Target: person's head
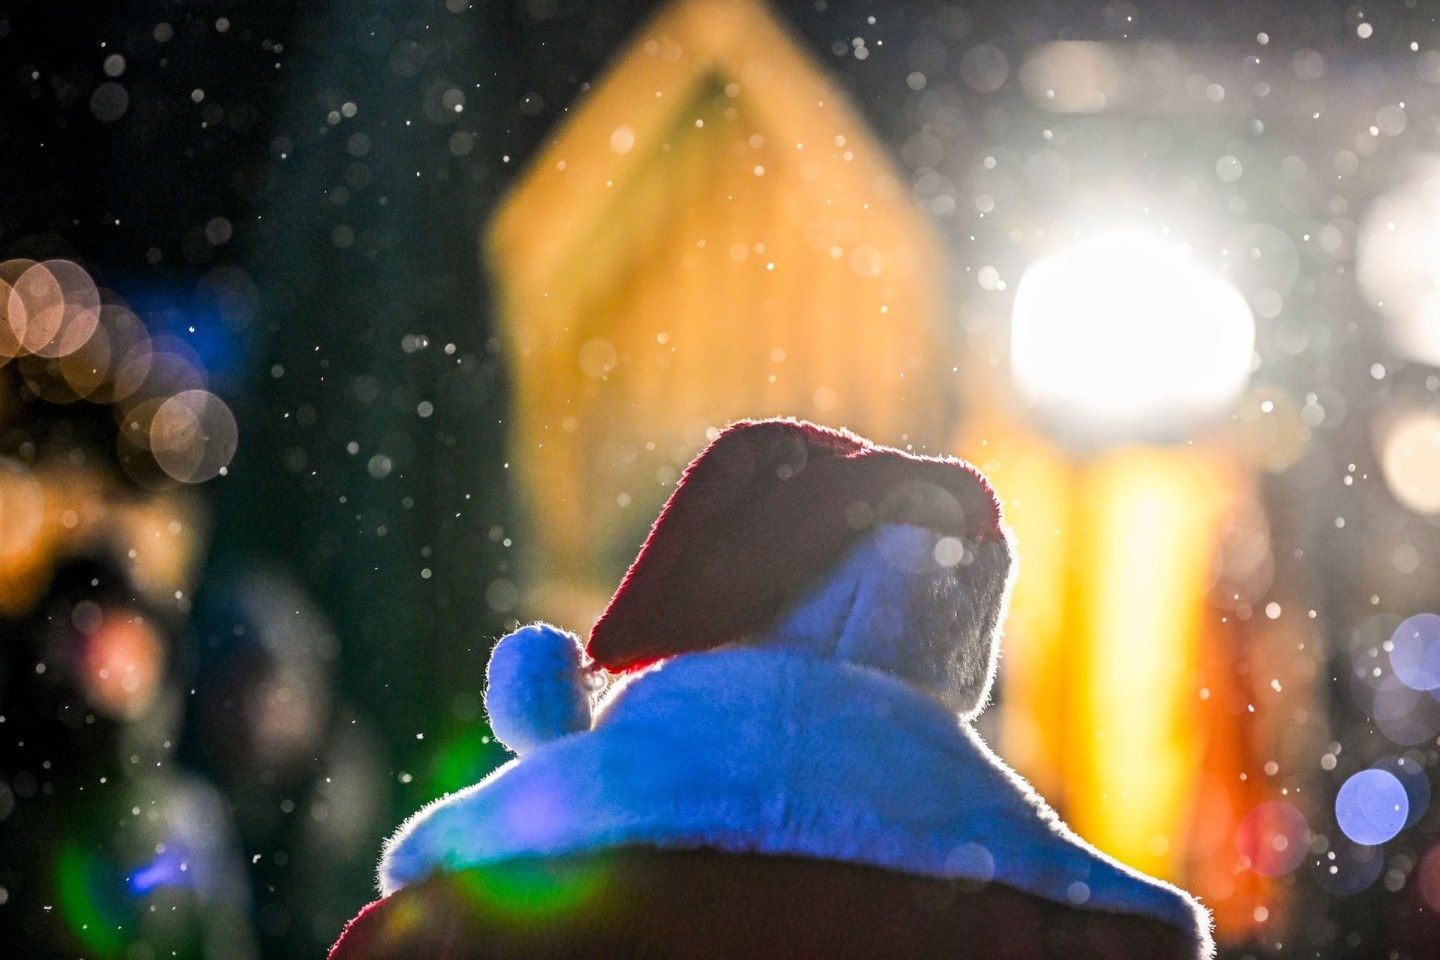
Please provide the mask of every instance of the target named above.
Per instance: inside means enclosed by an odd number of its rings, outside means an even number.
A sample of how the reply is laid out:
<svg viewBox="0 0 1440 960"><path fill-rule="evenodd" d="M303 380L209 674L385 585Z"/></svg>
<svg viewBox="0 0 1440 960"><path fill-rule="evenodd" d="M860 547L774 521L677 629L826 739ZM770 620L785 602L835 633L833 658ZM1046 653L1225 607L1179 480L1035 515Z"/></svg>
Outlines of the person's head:
<svg viewBox="0 0 1440 960"><path fill-rule="evenodd" d="M771 420L731 425L690 464L606 610L591 632L587 654L607 670L623 672L671 655L737 643L784 645L885 670L933 693L959 713L973 714L988 696L1013 567L1013 553L994 492L976 468L958 459L920 457L868 442L854 435L796 420Z"/></svg>

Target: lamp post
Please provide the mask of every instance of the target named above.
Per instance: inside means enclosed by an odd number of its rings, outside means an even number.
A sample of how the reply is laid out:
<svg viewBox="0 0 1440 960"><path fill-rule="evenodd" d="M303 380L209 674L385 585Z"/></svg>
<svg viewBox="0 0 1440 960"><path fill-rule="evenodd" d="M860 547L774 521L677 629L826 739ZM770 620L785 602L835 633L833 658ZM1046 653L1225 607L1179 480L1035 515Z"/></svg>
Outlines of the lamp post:
<svg viewBox="0 0 1440 960"><path fill-rule="evenodd" d="M1047 796L1052 796L1081 835L1123 861L1155 875L1175 877L1182 864L1206 746L1197 684L1206 633L1206 601L1221 520L1246 491L1241 476L1214 447L1189 439L1221 421L1249 382L1254 344L1254 319L1242 294L1194 261L1188 248L1158 233L1127 230L1096 234L1037 261L1023 274L1015 295L1009 348L1012 385L1029 415L981 425L979 440L967 443L1008 500L1023 564L1006 639L1007 672L1002 750Z"/></svg>

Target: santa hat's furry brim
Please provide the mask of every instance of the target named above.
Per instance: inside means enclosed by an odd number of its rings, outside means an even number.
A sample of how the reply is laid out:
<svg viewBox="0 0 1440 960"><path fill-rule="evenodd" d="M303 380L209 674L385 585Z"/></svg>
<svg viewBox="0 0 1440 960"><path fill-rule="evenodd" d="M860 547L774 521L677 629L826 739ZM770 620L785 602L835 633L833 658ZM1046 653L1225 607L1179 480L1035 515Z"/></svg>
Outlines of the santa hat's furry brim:
<svg viewBox="0 0 1440 960"><path fill-rule="evenodd" d="M919 457L868 442L848 433L794 420L741 422L727 429L691 463L589 639L588 655L609 670L625 670L681 653L712 648L761 629L876 524L911 524L980 543L1004 539L998 502L984 477L972 465L956 459Z"/></svg>
<svg viewBox="0 0 1440 960"><path fill-rule="evenodd" d="M1188 931L1202 956L1210 956L1209 915L1191 897L1168 885L1141 875L1086 845L944 705L894 676L856 664L778 649L740 647L668 660L616 684L602 704L593 730L556 738L495 772L482 783L438 801L411 818L387 844L379 875L386 894L440 872L528 857L551 857L626 846L799 856L878 867L912 875L998 884L1090 910L1144 914Z"/></svg>

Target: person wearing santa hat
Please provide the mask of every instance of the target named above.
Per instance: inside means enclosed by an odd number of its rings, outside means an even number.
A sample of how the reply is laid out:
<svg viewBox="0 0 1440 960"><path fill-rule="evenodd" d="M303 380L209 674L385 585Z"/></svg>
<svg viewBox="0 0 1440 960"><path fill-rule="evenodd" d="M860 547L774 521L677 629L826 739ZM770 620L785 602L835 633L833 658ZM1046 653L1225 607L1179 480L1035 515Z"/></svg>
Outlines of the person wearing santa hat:
<svg viewBox="0 0 1440 960"><path fill-rule="evenodd" d="M382 897L349 922L330 960L401 958L697 958L762 957L1205 958L1213 955L1209 915L1191 896L1107 858L1073 834L1046 804L982 742L969 723L988 699L1014 566L1011 543L995 495L978 469L958 459L917 457L804 421L774 420L733 424L691 463L583 649L576 637L543 623L523 627L498 642L489 665L486 704L494 734L519 755L482 782L421 809L386 844L379 870Z"/></svg>

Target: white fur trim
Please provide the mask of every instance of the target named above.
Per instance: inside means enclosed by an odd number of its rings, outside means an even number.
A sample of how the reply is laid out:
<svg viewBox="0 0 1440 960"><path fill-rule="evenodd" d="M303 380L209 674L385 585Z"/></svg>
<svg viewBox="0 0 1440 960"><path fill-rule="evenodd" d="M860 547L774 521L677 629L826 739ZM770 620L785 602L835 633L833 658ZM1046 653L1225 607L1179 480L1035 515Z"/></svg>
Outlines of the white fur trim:
<svg viewBox="0 0 1440 960"><path fill-rule="evenodd" d="M528 856L563 855L627 845L798 855L857 863L933 877L995 881L1051 900L1097 910L1137 912L1190 931L1205 958L1213 955L1208 913L1184 892L1126 868L1078 839L1037 795L943 705L891 676L860 666L770 649L733 648L672 658L624 683L602 704L593 731L559 738L500 768L483 782L428 806L409 820L387 844L380 867L382 891L387 894L433 873Z"/></svg>
<svg viewBox="0 0 1440 960"><path fill-rule="evenodd" d="M583 650L577 637L548 624L536 623L519 629L500 640L494 648L487 670L486 707L493 733L514 752L523 753L558 737L589 729L591 722L591 701Z"/></svg>

